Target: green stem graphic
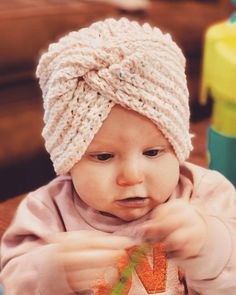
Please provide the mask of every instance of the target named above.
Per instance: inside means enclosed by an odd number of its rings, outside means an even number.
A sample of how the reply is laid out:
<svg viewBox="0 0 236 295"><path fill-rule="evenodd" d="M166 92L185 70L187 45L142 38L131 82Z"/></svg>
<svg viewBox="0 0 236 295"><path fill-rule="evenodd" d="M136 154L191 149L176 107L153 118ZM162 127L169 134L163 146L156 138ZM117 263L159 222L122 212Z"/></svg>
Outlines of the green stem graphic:
<svg viewBox="0 0 236 295"><path fill-rule="evenodd" d="M128 265L121 274L121 277L119 282L113 289L110 294L111 295L122 295L123 290L125 289L126 283L127 283L135 268L138 264L139 263L141 258L147 251L150 247L148 244L143 244L145 245L142 245L131 255L129 264Z"/></svg>

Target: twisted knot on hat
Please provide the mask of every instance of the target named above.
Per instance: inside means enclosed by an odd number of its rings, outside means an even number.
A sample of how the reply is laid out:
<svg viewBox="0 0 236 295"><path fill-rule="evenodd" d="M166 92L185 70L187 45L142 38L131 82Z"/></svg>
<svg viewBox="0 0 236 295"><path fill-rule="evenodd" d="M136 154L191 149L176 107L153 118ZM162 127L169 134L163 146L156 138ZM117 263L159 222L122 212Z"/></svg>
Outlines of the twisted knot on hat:
<svg viewBox="0 0 236 295"><path fill-rule="evenodd" d="M188 95L185 72L185 60L181 51L168 34L164 35L159 29L150 27L147 23L143 26L124 18L118 20L110 19L95 23L89 27L69 34L50 46L47 53L42 55L36 73L38 77L43 94L45 111L44 118L45 126L42 133L47 151L49 152L57 174L66 174L84 154L88 146L115 104L119 104L124 107L138 112L154 122L171 144L180 162L187 158L192 147L189 132L189 118Z"/></svg>

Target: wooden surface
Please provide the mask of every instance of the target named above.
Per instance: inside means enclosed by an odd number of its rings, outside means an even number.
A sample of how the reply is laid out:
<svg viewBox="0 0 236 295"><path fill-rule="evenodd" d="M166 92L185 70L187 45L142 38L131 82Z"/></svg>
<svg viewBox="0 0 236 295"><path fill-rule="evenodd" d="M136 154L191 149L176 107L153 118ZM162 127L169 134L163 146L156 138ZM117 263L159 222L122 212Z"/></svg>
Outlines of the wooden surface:
<svg viewBox="0 0 236 295"><path fill-rule="evenodd" d="M0 205L0 238L5 230L9 225L15 213L15 211L20 202L25 196L26 195L20 195L20 196L13 198L10 199L4 202L1 202Z"/></svg>

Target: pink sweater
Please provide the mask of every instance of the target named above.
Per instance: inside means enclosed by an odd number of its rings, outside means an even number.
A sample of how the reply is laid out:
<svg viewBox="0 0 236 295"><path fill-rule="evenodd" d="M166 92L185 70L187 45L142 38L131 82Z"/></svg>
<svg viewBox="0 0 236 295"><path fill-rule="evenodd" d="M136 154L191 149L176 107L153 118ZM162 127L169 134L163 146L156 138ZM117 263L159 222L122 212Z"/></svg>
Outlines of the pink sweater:
<svg viewBox="0 0 236 295"><path fill-rule="evenodd" d="M29 194L22 202L11 225L6 232L2 240L1 249L1 280L5 289L5 295L64 295L75 294L70 289L62 272L51 254L55 251L55 245L47 243L47 237L58 232L86 230L97 230L118 235L137 235L139 226L148 216L144 216L142 219L131 222L123 222L113 217L103 215L84 204L76 194L69 176L64 176L55 179L47 185ZM236 295L236 194L234 186L217 172L205 169L186 162L181 168L181 174L179 182L171 198L184 198L196 206L200 206L209 217L210 230L207 243L201 254L197 257L180 261L165 260L158 249L158 245L152 249L153 263L149 273L153 276L153 280L159 279L157 274L159 270L154 268L158 259L162 259L166 270L166 275L162 279L161 283L164 289L154 293L150 293L149 288L142 280L142 274L138 269L133 275L128 295L158 294L173 295L184 294L183 287L178 279L177 266L184 270L190 295L200 294L205 295Z"/></svg>

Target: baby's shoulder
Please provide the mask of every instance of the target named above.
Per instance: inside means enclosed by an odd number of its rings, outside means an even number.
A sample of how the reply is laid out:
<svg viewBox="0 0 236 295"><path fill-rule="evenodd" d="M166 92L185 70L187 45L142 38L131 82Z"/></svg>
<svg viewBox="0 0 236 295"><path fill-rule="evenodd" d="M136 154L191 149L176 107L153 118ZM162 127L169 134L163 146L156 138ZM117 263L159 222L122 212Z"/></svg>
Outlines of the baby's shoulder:
<svg viewBox="0 0 236 295"><path fill-rule="evenodd" d="M190 178L194 181L195 184L200 184L198 183L204 180L205 181L209 181L210 183L214 182L215 183L220 183L225 181L228 182L228 181L225 176L223 176L220 172L203 167L189 162L184 162L180 167L180 173Z"/></svg>
<svg viewBox="0 0 236 295"><path fill-rule="evenodd" d="M30 202L34 201L44 203L45 205L57 202L57 200L64 199L66 196L68 200L72 194L72 181L70 176L68 175L64 175L66 176L59 176L55 178L48 183L29 193L28 194L25 199L26 202Z"/></svg>
<svg viewBox="0 0 236 295"><path fill-rule="evenodd" d="M186 162L182 164L180 170L181 172L180 173L186 177L191 180L194 190L194 191L198 191L198 193L208 194L214 192L218 192L226 190L230 190L233 194L235 193L235 189L231 182L223 175L219 172L215 170L208 169L191 163L190 162Z"/></svg>

